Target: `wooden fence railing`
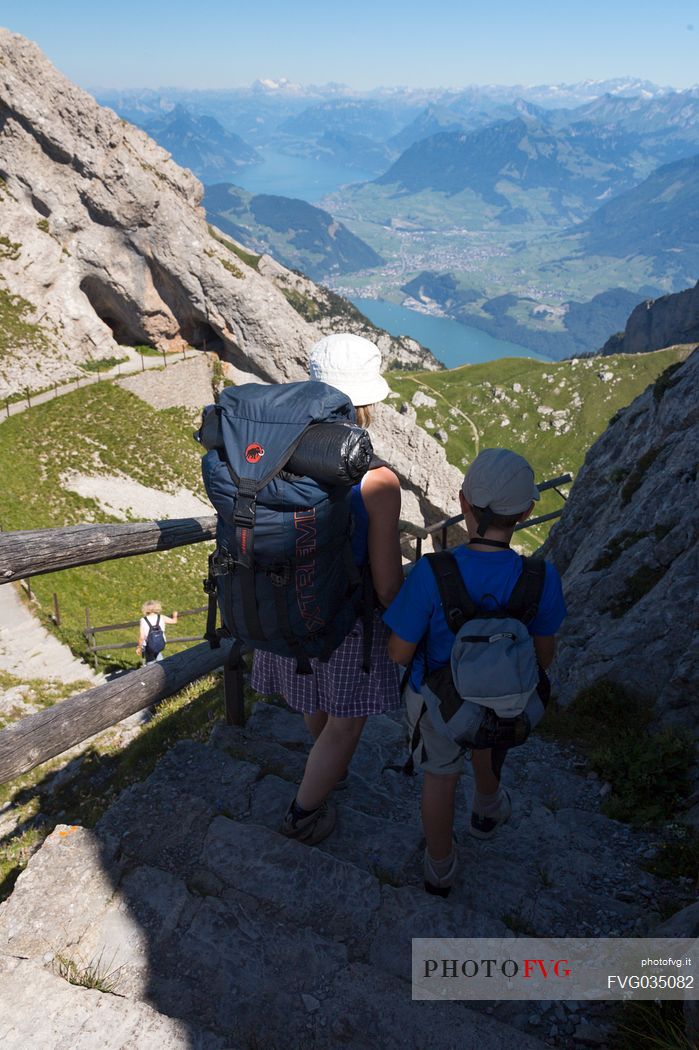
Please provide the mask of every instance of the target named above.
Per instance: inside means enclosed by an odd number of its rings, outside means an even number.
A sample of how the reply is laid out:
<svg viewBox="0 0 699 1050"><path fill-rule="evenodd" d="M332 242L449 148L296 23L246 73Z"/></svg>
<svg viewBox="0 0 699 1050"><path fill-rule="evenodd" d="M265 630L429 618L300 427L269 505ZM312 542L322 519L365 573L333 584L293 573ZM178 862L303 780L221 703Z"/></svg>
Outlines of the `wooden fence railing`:
<svg viewBox="0 0 699 1050"><path fill-rule="evenodd" d="M176 519L122 524L91 524L52 529L28 530L0 533L0 584L68 568L110 560L155 552L215 539L216 517Z"/></svg>
<svg viewBox="0 0 699 1050"><path fill-rule="evenodd" d="M221 666L226 661L232 642L224 639L219 649L211 649L207 642L120 676L115 679L31 715L7 727L0 732L0 783L10 780L106 729L132 714L172 695L197 679Z"/></svg>
<svg viewBox="0 0 699 1050"><path fill-rule="evenodd" d="M232 643L224 638L219 648L211 649L208 643L202 643L147 666L135 670L25 718L0 731L0 784L7 781L62 753L130 715L168 697L214 669L224 666L224 694L228 724L243 725L244 715L240 691L232 688L233 674L225 667ZM53 529L0 532L0 584L64 569L163 550L214 539L216 521L214 516L138 523L82 525ZM402 521L402 530L417 538L416 556L420 556L422 539L441 531L442 546L446 546L448 527L462 520L461 514L424 528ZM538 486L540 490L556 489L572 479L568 473ZM522 523L523 529L558 516L561 510ZM117 626L135 626L136 622Z"/></svg>
<svg viewBox="0 0 699 1050"><path fill-rule="evenodd" d="M84 632L88 645L89 650L93 656L95 669L98 665L98 653L123 649L135 649L136 643L135 641L97 645L95 635L108 632L140 627L140 618L116 624L93 626L90 617L90 610L86 607L86 626ZM167 642L168 646L177 645L194 642L199 642L203 640L203 632L196 635L186 636L174 636L168 634ZM178 623L181 618L207 613L208 606L202 606L195 609L178 611Z"/></svg>
<svg viewBox="0 0 699 1050"><path fill-rule="evenodd" d="M442 550L447 547L447 532L449 527L458 524L464 520L464 515L460 514L455 516L442 520L428 527L421 527L404 520L400 520L401 531L416 538L416 560L420 558L422 551L422 541L439 532ZM564 493L560 492L560 486L569 483L572 479L571 474L567 473L536 485L540 492L551 490L555 490L564 502L566 498ZM529 519L515 526L515 531L529 528L555 519L561 516L562 508L550 513Z"/></svg>

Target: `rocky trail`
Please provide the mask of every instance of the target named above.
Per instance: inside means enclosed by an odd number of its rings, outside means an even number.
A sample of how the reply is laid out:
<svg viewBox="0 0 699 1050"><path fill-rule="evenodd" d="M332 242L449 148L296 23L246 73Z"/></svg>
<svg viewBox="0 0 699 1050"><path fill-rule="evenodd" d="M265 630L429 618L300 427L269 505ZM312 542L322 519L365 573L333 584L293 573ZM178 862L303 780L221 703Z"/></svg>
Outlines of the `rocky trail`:
<svg viewBox="0 0 699 1050"><path fill-rule="evenodd" d="M12 585L0 586L0 669L22 679L43 679L52 678L65 682L103 681L103 677L96 674L89 666L75 657L70 649L49 632L32 613ZM4 693L0 700L0 712L7 697Z"/></svg>
<svg viewBox="0 0 699 1050"><path fill-rule="evenodd" d="M427 896L421 886L422 839L418 813L419 781L391 768L405 759L404 732L398 716L370 718L352 766L348 789L334 794L338 809L337 830L316 849L285 839L275 830L303 769L309 740L300 715L259 702L244 730L217 724L208 744L185 741L172 748L147 780L126 790L93 829L58 826L31 860L0 912L0 1042L10 1050L28 1047L125 1048L331 1048L477 1047L481 1049L608 1046L613 1016L605 1003L430 1003L410 1001L411 937L618 934L642 935L658 925L665 902L689 890L646 873L641 865L656 847L652 838L600 814L600 786L558 745L535 737L511 756L503 778L513 794L513 819L486 843L468 836L469 805L462 799L457 825L461 870L457 885L448 900ZM95 975L115 993L74 986L60 974Z"/></svg>

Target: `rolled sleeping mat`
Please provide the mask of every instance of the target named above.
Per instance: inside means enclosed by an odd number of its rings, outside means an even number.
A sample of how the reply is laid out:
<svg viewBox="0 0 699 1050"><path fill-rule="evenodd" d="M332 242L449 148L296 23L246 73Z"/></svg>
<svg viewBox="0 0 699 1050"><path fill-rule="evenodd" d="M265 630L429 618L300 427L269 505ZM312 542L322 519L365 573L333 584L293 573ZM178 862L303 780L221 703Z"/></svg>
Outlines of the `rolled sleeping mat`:
<svg viewBox="0 0 699 1050"><path fill-rule="evenodd" d="M324 485L352 485L358 482L368 470L373 456L373 447L367 431L356 424L329 422L311 425L303 435L293 454L287 462L284 469L293 474L311 477Z"/></svg>

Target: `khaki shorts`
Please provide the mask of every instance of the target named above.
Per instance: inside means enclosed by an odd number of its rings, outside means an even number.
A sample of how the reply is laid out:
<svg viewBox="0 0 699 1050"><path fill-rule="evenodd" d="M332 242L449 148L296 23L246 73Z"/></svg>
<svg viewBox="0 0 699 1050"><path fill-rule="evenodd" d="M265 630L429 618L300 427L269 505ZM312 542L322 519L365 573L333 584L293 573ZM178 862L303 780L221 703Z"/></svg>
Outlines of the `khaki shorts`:
<svg viewBox="0 0 699 1050"><path fill-rule="evenodd" d="M407 685L404 691L411 742L416 724L419 718L420 737L413 753L414 764L417 769L437 775L445 775L462 774L465 761L470 754L448 738L435 730L427 710L421 715L424 703L422 695Z"/></svg>

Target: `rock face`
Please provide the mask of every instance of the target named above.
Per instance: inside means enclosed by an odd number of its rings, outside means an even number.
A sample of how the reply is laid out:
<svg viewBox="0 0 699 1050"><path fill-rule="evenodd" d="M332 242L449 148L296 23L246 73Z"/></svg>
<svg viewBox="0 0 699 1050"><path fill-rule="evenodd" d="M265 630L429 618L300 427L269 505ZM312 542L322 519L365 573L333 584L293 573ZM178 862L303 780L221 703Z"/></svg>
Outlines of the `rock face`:
<svg viewBox="0 0 699 1050"><path fill-rule="evenodd" d="M624 332L611 337L600 351L602 355L621 353L643 353L674 345L699 342L699 282L695 286L678 293L666 295L654 300L647 300L636 307L629 316Z"/></svg>
<svg viewBox="0 0 699 1050"><path fill-rule="evenodd" d="M242 369L273 381L303 377L308 351L323 330L303 317L271 277L263 275L259 261L207 226L201 204L203 186L143 133L94 101L55 70L34 44L6 30L0 30L0 231L2 340L0 344L0 397L27 387L38 389L77 374L80 360L119 356L119 344L149 344L168 351L190 346L215 351ZM387 357L411 358L412 349L406 342L396 354L386 345ZM426 352L420 348L412 363L424 360ZM343 316L335 318L336 327L345 327Z"/></svg>
<svg viewBox="0 0 699 1050"><path fill-rule="evenodd" d="M631 829L601 815L599 785L573 770L556 745L533 737L505 763L504 781L513 794L513 818L486 844L468 836L472 777L465 775L466 798L458 799L456 825L461 868L457 884L447 901L423 891L418 781L395 770L405 757L404 729L396 718L374 715L368 722L352 762L347 789L332 796L339 813L335 832L315 849L284 838L276 830L305 763L309 739L301 716L268 704L257 704L244 730L216 725L209 744L183 740L161 760L149 779L126 789L94 828L57 826L20 876L11 897L0 908L0 992L4 1050L24 1050L29 1046L127 1050L135 1046L221 1050L237 1047L382 1048L389 1050L421 1050L424 1046L541 1049L546 1045L583 1048L590 1022L602 1032L600 1045L610 1045L610 1006L588 1002L581 1020L578 1003L432 1003L411 1001L411 937L506 937L522 931L539 936L644 935L659 919L651 908L677 892L677 886L638 869L638 852L655 842L652 834ZM112 979L115 996L74 987L59 977L71 962L79 973L89 967Z"/></svg>
<svg viewBox="0 0 699 1050"><path fill-rule="evenodd" d="M561 687L561 700L566 703L585 685L603 676L614 680L655 702L658 713L666 719L691 725L696 721L695 704L699 691L699 636L697 632L697 583L699 564L699 483L697 478L699 438L699 351L695 351L684 363L668 370L616 418L589 452L560 519L555 525L543 550L562 570L569 615L562 628L556 665Z"/></svg>

